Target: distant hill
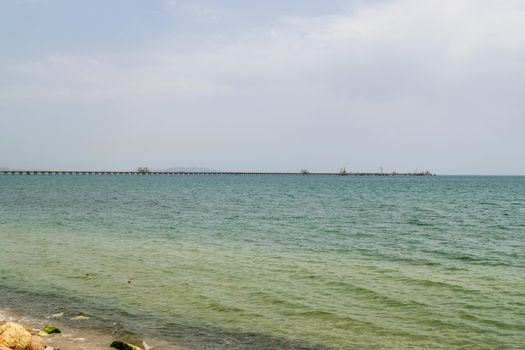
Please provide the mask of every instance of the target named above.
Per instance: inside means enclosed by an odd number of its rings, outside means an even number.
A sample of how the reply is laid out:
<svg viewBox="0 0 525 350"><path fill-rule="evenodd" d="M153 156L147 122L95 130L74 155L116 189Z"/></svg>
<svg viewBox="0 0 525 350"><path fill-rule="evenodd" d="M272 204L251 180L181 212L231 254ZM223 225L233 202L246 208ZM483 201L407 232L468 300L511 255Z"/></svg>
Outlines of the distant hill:
<svg viewBox="0 0 525 350"><path fill-rule="evenodd" d="M153 171L170 172L214 172L218 170L214 170L202 167L170 167L172 168L158 169L152 169Z"/></svg>

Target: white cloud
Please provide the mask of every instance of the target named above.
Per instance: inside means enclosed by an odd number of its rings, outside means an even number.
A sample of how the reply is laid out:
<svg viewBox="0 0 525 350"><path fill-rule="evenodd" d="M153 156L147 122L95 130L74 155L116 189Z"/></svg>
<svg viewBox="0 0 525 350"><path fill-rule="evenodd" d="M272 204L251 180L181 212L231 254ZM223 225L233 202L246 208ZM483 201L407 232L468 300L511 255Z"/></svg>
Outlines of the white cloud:
<svg viewBox="0 0 525 350"><path fill-rule="evenodd" d="M9 68L11 73L24 76L28 82L49 91L48 84L77 94L89 94L148 95L176 93L187 91L198 93L245 91L247 85L257 82L258 88L278 82L280 86L267 88L302 87L307 83L329 86L351 98L354 93L360 98L382 97L395 87L399 90L426 87L432 90L450 84L460 84L468 79L491 75L493 71L514 69L517 74L523 74L523 68L516 58L522 58L525 53L525 11L518 1L436 1L400 0L361 8L351 14L316 18L285 18L278 27L258 31L242 37L226 39L209 46L191 47L165 45L142 52L135 52L132 56L120 54L84 56L61 54ZM200 8L195 2L171 1L172 6L196 9ZM511 60L517 60L512 68L507 65ZM487 69L484 64L501 64Z"/></svg>

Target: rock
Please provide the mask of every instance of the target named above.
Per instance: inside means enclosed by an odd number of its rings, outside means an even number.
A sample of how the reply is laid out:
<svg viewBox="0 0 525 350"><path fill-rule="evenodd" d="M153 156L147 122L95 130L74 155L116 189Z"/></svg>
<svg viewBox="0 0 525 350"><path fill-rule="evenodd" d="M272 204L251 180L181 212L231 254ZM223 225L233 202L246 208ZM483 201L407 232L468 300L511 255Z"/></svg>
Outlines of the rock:
<svg viewBox="0 0 525 350"><path fill-rule="evenodd" d="M24 330L25 328L28 332L32 333L33 332L32 327L32 326L26 323L20 322L22 323L17 323L24 327Z"/></svg>
<svg viewBox="0 0 525 350"><path fill-rule="evenodd" d="M4 345L0 344L0 350L12 350L12 349L7 347Z"/></svg>
<svg viewBox="0 0 525 350"><path fill-rule="evenodd" d="M57 328L53 326L47 325L49 326L45 326L39 333L39 335L44 335L44 336L48 335L61 333L60 329Z"/></svg>
<svg viewBox="0 0 525 350"><path fill-rule="evenodd" d="M8 322L1 326L0 327L0 344L9 348L16 350L24 350L30 345L31 339L31 335L22 325L10 322Z"/></svg>
<svg viewBox="0 0 525 350"><path fill-rule="evenodd" d="M135 345L127 343L125 343L121 341L113 341L110 346L116 349L121 350L142 350L141 348Z"/></svg>
<svg viewBox="0 0 525 350"><path fill-rule="evenodd" d="M43 350L45 349L45 345L41 337L37 336L32 336L29 346L24 350Z"/></svg>

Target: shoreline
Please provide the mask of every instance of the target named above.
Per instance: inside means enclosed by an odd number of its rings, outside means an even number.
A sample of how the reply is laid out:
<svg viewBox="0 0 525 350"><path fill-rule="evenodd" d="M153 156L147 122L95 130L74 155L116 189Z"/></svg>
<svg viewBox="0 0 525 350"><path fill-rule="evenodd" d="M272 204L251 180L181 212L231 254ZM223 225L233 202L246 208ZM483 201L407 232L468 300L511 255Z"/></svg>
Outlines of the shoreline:
<svg viewBox="0 0 525 350"><path fill-rule="evenodd" d="M32 327L32 334L38 334L41 329L48 325L55 326L61 330L61 334L56 334L45 336L40 336L43 340L47 350L51 348L55 350L107 350L114 349L110 346L113 341L117 340L136 345L141 349L172 350L188 350L188 348L180 346L156 339L137 339L137 337L124 337L109 333L104 333L97 330L86 328L78 328L64 323L60 321L61 315L50 315L45 318L40 318L34 317L22 311L9 309L2 305L0 308L0 325L11 322Z"/></svg>
<svg viewBox="0 0 525 350"><path fill-rule="evenodd" d="M194 335L199 339L188 342L186 337L179 338L176 334L174 340L150 335L116 330L115 327L119 322L118 318L107 324L107 327L90 324L90 317L85 315L79 315L72 317L71 313L60 312L56 314L36 316L30 311L9 308L4 304L0 304L0 326L8 322L15 323L24 326L28 326L32 329L31 334L41 336L46 346L45 350L112 350L111 344L116 341L134 345L139 350L180 350L203 349L216 349L220 350L239 349L261 350L266 349L327 350L332 348L326 345L311 343L306 341L281 338L251 332L241 333L225 333L219 336L209 339L207 334L198 329ZM60 329L61 334L43 335L38 332L48 325ZM104 332L105 328L109 332Z"/></svg>
<svg viewBox="0 0 525 350"><path fill-rule="evenodd" d="M267 333L252 331L243 331L192 324L177 324L166 318L157 320L156 325L147 324L151 315L146 312L136 310L131 321L126 319L126 310L122 313L116 308L108 308L105 313L96 307L80 306L75 303L74 298L62 297L55 298L47 294L30 293L22 297L16 291L17 297L11 298L9 291L0 302L0 326L5 322L11 322L30 325L35 334L47 325L59 328L63 333L44 338L45 343L57 350L75 350L80 349L111 350L110 344L115 340L136 345L145 350L143 342L156 350L224 349L239 349L262 350L270 348L275 349L294 349L298 350L329 349L329 345L306 340L275 336Z"/></svg>

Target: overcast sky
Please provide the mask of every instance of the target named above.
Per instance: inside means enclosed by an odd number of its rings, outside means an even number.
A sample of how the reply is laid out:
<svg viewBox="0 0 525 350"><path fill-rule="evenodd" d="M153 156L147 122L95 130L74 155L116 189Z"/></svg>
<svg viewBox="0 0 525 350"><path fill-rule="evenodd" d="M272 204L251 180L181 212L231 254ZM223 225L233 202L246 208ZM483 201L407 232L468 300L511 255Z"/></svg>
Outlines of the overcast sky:
<svg viewBox="0 0 525 350"><path fill-rule="evenodd" d="M441 174L525 174L525 1L517 0L194 0L0 0L0 166L18 168L132 169L141 164L156 168L176 166L200 166L224 170L297 171L304 167L311 171L366 170L404 171L427 170Z"/></svg>

